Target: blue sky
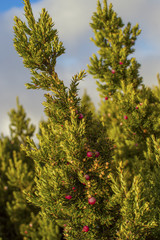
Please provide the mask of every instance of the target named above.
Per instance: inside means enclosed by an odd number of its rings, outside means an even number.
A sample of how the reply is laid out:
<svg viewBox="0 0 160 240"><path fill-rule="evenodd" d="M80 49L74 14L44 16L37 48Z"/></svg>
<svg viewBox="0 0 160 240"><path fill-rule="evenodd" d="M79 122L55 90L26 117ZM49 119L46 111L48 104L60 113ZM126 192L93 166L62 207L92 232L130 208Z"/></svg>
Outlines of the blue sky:
<svg viewBox="0 0 160 240"><path fill-rule="evenodd" d="M7 11L14 7L23 7L24 5L22 0L1 0L0 3L0 13L6 12ZM31 2L30 0L31 4L40 1L38 0L31 0Z"/></svg>
<svg viewBox="0 0 160 240"><path fill-rule="evenodd" d="M10 109L16 107L16 96L19 96L20 103L23 105L28 115L31 119L33 123L37 126L40 119L45 117L43 111L43 107L42 102L45 100L43 96L44 92L41 91L27 90L24 84L30 81L30 73L28 69L24 68L22 60L13 47L13 34L14 16L18 16L25 22L23 5L22 0L0 0L0 27L1 31L0 38L0 109L1 116L0 121L0 133L9 134L9 119L7 113ZM89 25L93 12L96 11L97 0L30 0L35 18L37 19L42 8L46 8L52 18L59 33L60 40L63 42L67 52L58 59L56 69L60 77L68 87L73 75L83 69L87 70L87 65L92 54L96 53L97 49L90 39L93 35L92 31ZM124 23L131 22L133 27L137 22L142 30L142 32L138 38L135 46L136 50L134 56L141 65L140 74L143 78L143 84L150 86L158 84L156 75L160 72L160 0L108 0L109 3L112 2L113 8L122 19ZM85 87L96 106L98 106L99 98L95 82L90 74L86 78L79 86L80 90L79 93L82 97Z"/></svg>

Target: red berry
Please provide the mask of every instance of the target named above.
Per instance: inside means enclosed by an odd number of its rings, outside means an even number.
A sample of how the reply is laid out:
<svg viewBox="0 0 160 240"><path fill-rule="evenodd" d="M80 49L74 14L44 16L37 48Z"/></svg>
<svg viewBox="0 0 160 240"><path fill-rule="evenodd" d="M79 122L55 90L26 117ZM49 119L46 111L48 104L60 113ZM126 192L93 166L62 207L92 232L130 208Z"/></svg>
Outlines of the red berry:
<svg viewBox="0 0 160 240"><path fill-rule="evenodd" d="M89 231L89 227L88 226L84 226L82 231L87 232Z"/></svg>
<svg viewBox="0 0 160 240"><path fill-rule="evenodd" d="M115 71L115 70L111 70L111 71L114 75Z"/></svg>
<svg viewBox="0 0 160 240"><path fill-rule="evenodd" d="M128 119L128 118L125 114L124 119Z"/></svg>
<svg viewBox="0 0 160 240"><path fill-rule="evenodd" d="M138 106L136 106L136 109L138 109Z"/></svg>
<svg viewBox="0 0 160 240"><path fill-rule="evenodd" d="M68 225L64 224L64 228L65 227Z"/></svg>
<svg viewBox="0 0 160 240"><path fill-rule="evenodd" d="M72 197L71 195L68 195L64 198L69 199L73 198Z"/></svg>
<svg viewBox="0 0 160 240"><path fill-rule="evenodd" d="M89 175L86 174L85 176L86 180L89 180L90 179Z"/></svg>
<svg viewBox="0 0 160 240"><path fill-rule="evenodd" d="M92 157L93 153L92 155L92 152L88 151L90 152L87 152L87 157Z"/></svg>
<svg viewBox="0 0 160 240"><path fill-rule="evenodd" d="M90 203L88 204L94 205L96 201L97 200L93 197L91 197L92 198L89 198L88 202Z"/></svg>
<svg viewBox="0 0 160 240"><path fill-rule="evenodd" d="M29 232L25 230L25 232L23 233L27 234Z"/></svg>
<svg viewBox="0 0 160 240"><path fill-rule="evenodd" d="M105 97L105 100L108 100L108 97Z"/></svg>
<svg viewBox="0 0 160 240"><path fill-rule="evenodd" d="M82 119L84 117L83 114L80 113L79 115L79 119Z"/></svg>
<svg viewBox="0 0 160 240"><path fill-rule="evenodd" d="M75 191L74 192L78 191L76 190L75 187L71 188Z"/></svg>
<svg viewBox="0 0 160 240"><path fill-rule="evenodd" d="M119 64L122 65L123 64L120 60Z"/></svg>
<svg viewBox="0 0 160 240"><path fill-rule="evenodd" d="M97 150L95 153L95 157L98 157L100 154Z"/></svg>

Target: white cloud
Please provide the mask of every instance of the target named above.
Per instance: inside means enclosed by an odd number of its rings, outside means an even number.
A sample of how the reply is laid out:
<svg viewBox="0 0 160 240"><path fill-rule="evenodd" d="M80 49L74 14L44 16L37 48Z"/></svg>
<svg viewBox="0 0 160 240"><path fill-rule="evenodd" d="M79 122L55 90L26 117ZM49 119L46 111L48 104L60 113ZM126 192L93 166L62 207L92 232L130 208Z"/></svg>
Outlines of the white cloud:
<svg viewBox="0 0 160 240"><path fill-rule="evenodd" d="M89 63L89 57L96 51L96 47L94 45L89 39L92 35L92 31L89 25L93 11L96 11L96 0L43 0L32 5L33 12L37 20L42 8L46 8L55 23L55 26L59 32L60 40L63 41L66 48L66 54L60 57L57 62L57 71L61 79L64 79L66 85L68 86L72 76L82 69L86 69L86 64ZM1 31L0 38L0 92L1 109L0 132L7 133L7 113L10 108L16 107L16 96L19 96L20 100L33 123L37 125L38 122L43 114L43 110L42 101L44 101L43 92L28 90L25 88L24 84L30 81L30 77L29 70L25 69L22 62L22 58L19 57L13 46L13 18L15 15L25 20L23 8L13 8L9 11L0 15L0 27ZM160 37L160 29L159 25L160 19L160 4L159 0L129 0L112 0L113 6L119 17L120 15L126 24L129 20L134 25L138 22L142 30L142 34L138 38L136 45L136 51L135 55L137 59L142 65L140 72L144 78L144 83L150 86L157 85L157 80L156 76L159 71L160 73L160 47L159 43ZM87 76L85 80L80 85L80 95L82 96L85 87L95 103L99 100L98 93L96 89L95 79L94 81L91 76Z"/></svg>
<svg viewBox="0 0 160 240"><path fill-rule="evenodd" d="M73 46L74 43L76 46L76 42L79 42L79 39L83 38L86 33L88 32L90 19L91 16L96 7L96 0L80 0L82 1L76 0L58 0L60 1L52 0L44 0L40 3L44 8L44 5L46 9L49 13L55 23L55 26L58 30L61 38L69 44L69 43Z"/></svg>
<svg viewBox="0 0 160 240"><path fill-rule="evenodd" d="M112 0L113 6L115 10L118 14L119 17L120 15L125 23L130 22L132 23L132 26L138 23L142 32L140 36L138 37L143 41L147 42L149 44L150 42L150 48L154 48L155 51L155 47L160 48L159 44L160 34L160 26L159 28L160 16L159 12L160 10L160 1L158 0L151 0L153 1L147 0L129 0L131 1L125 0L120 0L122 1L116 0Z"/></svg>

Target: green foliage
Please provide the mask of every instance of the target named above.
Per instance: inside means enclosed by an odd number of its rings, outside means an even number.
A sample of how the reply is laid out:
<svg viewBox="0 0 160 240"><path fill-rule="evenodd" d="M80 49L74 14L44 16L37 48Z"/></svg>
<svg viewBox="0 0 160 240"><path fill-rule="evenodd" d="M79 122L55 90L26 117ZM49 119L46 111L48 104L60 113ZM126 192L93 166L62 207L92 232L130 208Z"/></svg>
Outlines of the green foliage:
<svg viewBox="0 0 160 240"><path fill-rule="evenodd" d="M103 97L108 96L109 93L114 94L117 89L121 89L120 85L121 80L125 80L125 84L133 83L133 87L136 89L141 83L142 79L139 75L138 68L139 70L140 65L135 58L128 58L135 50L133 47L137 38L141 31L137 23L132 29L129 22L125 28L122 20L112 8L112 4L107 5L107 0L103 0L103 9L99 0L98 1L97 8L97 12L94 12L90 26L92 27L95 37L95 39L91 38L91 39L99 49L98 51L99 59L95 53L91 59L90 57L90 65L88 65L88 72L94 76L94 78L98 79L97 83L98 87L97 89L100 93L100 96ZM111 73L113 69L116 73Z"/></svg>
<svg viewBox="0 0 160 240"><path fill-rule="evenodd" d="M158 98L159 101L160 97L160 75L158 74L157 73L158 86L154 86L152 87L152 91L156 98Z"/></svg>
<svg viewBox="0 0 160 240"><path fill-rule="evenodd" d="M113 239L143 239L148 240L155 239L159 239L159 207L158 186L159 188L158 176L156 168L157 162L156 158L159 158L159 153L155 150L155 146L159 140L160 136L160 122L159 113L160 109L159 94L159 87L156 87L152 90L142 84L142 77L139 76L139 65L134 58L128 58L134 51L133 46L137 37L140 33L138 24L132 28L129 22L125 28L121 18L119 18L112 8L112 4L108 7L106 0L104 0L103 8L98 0L97 12L93 14L91 26L95 34L95 39L91 39L99 49L98 52L99 58L95 55L90 59L91 63L88 67L88 71L94 78L98 79L97 83L101 98L101 105L99 111L99 116L104 126L106 126L107 134L110 139L114 140L114 153L113 160L118 170L111 174L112 183L111 187L114 192L113 197L119 205L120 217L117 221ZM103 100L104 97L108 97L108 99ZM154 138L154 145L151 139Z"/></svg>
<svg viewBox="0 0 160 240"><path fill-rule="evenodd" d="M130 172L137 167L132 159L134 155L143 156L143 149L146 149L146 138L153 134L156 138L160 138L159 125L160 127L159 110L160 107L159 102L150 89L143 86L142 90L134 90L131 84L126 87L122 83L122 92L118 92L111 98L104 102L103 99L101 102L100 115L102 122L106 125L107 129L107 133L115 142L115 153L114 157L115 161L123 160L124 165L129 164L130 166ZM123 119L126 115L129 119ZM135 165L134 168L131 167Z"/></svg>
<svg viewBox="0 0 160 240"><path fill-rule="evenodd" d="M111 204L109 208L104 202L111 197L112 193L109 181L109 174L114 165L112 162L112 150L111 152L112 141L108 140L103 133L106 131L99 119L93 119L91 112L85 112L85 107L80 104L80 98L78 98L78 87L79 81L85 77L86 73L83 71L73 77L69 88L65 87L63 82L58 78L57 74L52 67L52 71L43 68L43 56L46 56L46 63L53 55L55 63L58 56L54 55L54 51L59 47L52 34L48 41L53 41L55 49L53 48L51 53L46 47L38 62L40 67L38 67L39 73L34 71L34 80L32 76L33 83L38 85L38 87L53 92L53 94L45 94L46 100L43 104L45 107L45 112L48 117L48 124L40 124L40 135L36 135L39 140L39 147L38 149L33 140L27 137L27 145L21 145L22 150L26 151L27 156L34 160L36 175L34 179L35 185L35 192L25 190L24 192L28 201L41 208L41 209L51 221L55 221L61 227L67 224L65 229L70 234L64 234L67 239L75 239L80 238L93 239L97 238L102 240L107 234L109 238L112 234L106 230L112 226L116 217L112 213L111 209L115 208L115 204ZM25 1L25 11L27 15L28 25L32 31L32 23L29 22L33 15L31 11L29 1ZM19 32L23 32L25 29L24 25L20 25L16 20L15 35L16 39L20 38ZM96 195L97 205L98 209L87 202L89 197ZM25 59L22 48L19 48L19 42L14 40L16 51ZM87 224L91 228L86 237L83 228ZM89 150L94 155L90 159L86 156ZM88 173L91 179L87 182L84 175ZM34 63L32 66L24 62L25 66L33 69ZM32 84L26 84L31 88L36 88ZM108 219L106 224L106 212L108 212ZM67 199L68 193L73 199ZM32 33L36 35L36 27ZM26 42L21 38L22 45ZM35 26L39 24L32 20ZM88 184L88 190L83 186ZM100 156L96 157L97 150ZM34 48L30 54L34 53ZM97 223L99 228L96 228Z"/></svg>
<svg viewBox="0 0 160 240"><path fill-rule="evenodd" d="M20 149L20 144L27 145L26 136L31 137L33 136L35 128L32 124L29 126L30 119L26 118L26 114L23 107L19 105L19 101L17 97L17 110L12 109L9 113L10 121L10 137L6 137L2 136L0 140L0 173L1 177L0 184L0 203L1 207L0 212L0 236L5 240L13 239L17 240L26 239L60 239L61 235L60 235L58 226L53 222L46 220L44 216L41 216L41 212L39 208L27 203L23 190L27 190L34 191L34 181L33 181L35 174L34 167L34 163L32 159L26 156L25 152ZM44 228L46 232L44 236Z"/></svg>
<svg viewBox="0 0 160 240"><path fill-rule="evenodd" d="M10 122L11 122L9 127L11 135L11 138L20 138L19 140L23 142L25 141L26 136L28 136L32 137L34 133L35 129L35 127L31 124L29 127L30 120L28 117L26 120L26 113L25 113L23 108L19 103L18 97L16 98L17 104L17 111L14 110L16 109L12 109L8 114L10 118Z"/></svg>
<svg viewBox="0 0 160 240"><path fill-rule="evenodd" d="M114 183L112 188L114 192L113 199L116 199L120 206L121 217L117 224L117 229L119 229L115 234L115 239L119 239L123 240L128 239L155 239L157 238L153 238L153 232L155 231L155 227L157 227L157 223L154 217L151 217L152 211L153 206L150 200L145 197L147 192L145 187L144 189L144 179L142 179L141 174L135 175L131 186L129 186L127 181L126 181L128 173L124 168L122 162L119 162L119 166L117 168L118 176L115 180L115 176L111 175L112 182ZM149 236L152 238L147 238Z"/></svg>
<svg viewBox="0 0 160 240"><path fill-rule="evenodd" d="M101 125L99 128L99 132L93 132L88 128L91 126L95 129L94 125L99 125L88 118L87 125L85 123L85 119L79 120L73 111L70 121L65 120L63 127L50 120L47 127L41 126L41 136L38 136L40 148L38 150L32 141L28 139L28 142L33 149L30 152L29 149L25 148L28 155L35 160L36 168L36 176L35 181L37 188L35 194L27 193L26 190L27 199L36 205L41 207L47 215L49 219L53 220L56 219L56 221L61 227L65 224L67 224L67 229L72 228L72 232L70 234L70 239L75 239L80 235L82 239L84 235L82 231L84 224L94 225L100 221L104 224L106 216L104 212L103 219L101 214L96 213L93 224L91 219L88 219L88 214L94 215L95 214L91 207L87 211L83 210L86 206L87 198L94 194L95 190L97 193L97 201L101 202L105 197L101 187L105 188L105 178L100 174L106 165L106 159L111 159L109 147L109 143L102 134L104 129ZM103 152L103 157L97 162L93 157L89 162L86 156L87 149L94 152L97 148L102 155ZM82 183L88 184L83 176L87 173L94 179L91 182L93 186L90 190L85 193L85 188ZM100 233L99 231L93 231L88 234L88 238L94 237L98 237ZM65 199L65 198L69 193L73 196L71 200ZM107 175L109 168L107 167L103 174ZM99 161L100 161L101 164L97 170L97 166ZM76 189L76 193L72 190L73 185ZM107 182L106 187L110 189ZM109 226L113 220L108 223ZM108 198L109 193L106 192ZM102 235L106 235L104 231ZM99 209L100 213L103 210Z"/></svg>
<svg viewBox="0 0 160 240"><path fill-rule="evenodd" d="M85 89L84 93L81 100L81 106L83 107L85 112L89 113L90 111L92 113L95 118L96 116L96 110L94 105L92 101L91 100L90 96L87 94L87 90Z"/></svg>
<svg viewBox="0 0 160 240"><path fill-rule="evenodd" d="M36 214L31 213L30 221L19 226L22 235L26 230L29 237L35 239L52 239L59 236L58 227L64 227L64 237L68 240L82 239L121 240L135 239L152 240L160 239L159 210L159 157L160 121L159 116L160 104L158 94L159 88L152 90L142 85L142 79L139 75L139 65L135 58L128 58L134 51L133 47L136 39L140 32L138 24L132 28L129 22L125 28L121 19L112 8L112 4L108 7L106 0L103 1L103 9L99 0L97 4L97 11L93 14L91 26L95 34L95 39L91 39L99 48L100 59L94 54L88 71L99 80L98 85L101 97L109 97L106 101L101 100L101 106L98 117L89 98L85 92L82 101L78 96L78 84L86 76L86 72L82 71L73 77L68 89L55 71L57 57L64 53L63 42L59 42L57 30L52 28L54 24L44 8L37 23L34 18L29 0L24 0L24 8L28 26L15 16L14 30L15 34L14 43L15 48L24 61L24 66L30 69L32 74L32 84L27 82L26 87L34 89L39 88L52 92L44 94L47 100L43 103L48 120L40 124L40 131L37 135L39 146L37 147L30 135L25 135L25 143L21 144L21 152L25 152L28 158L34 161L34 174L30 172L26 175L28 165L23 165L21 159L16 152L13 152L13 160L9 160L7 177L11 186L20 188L29 206L35 205L41 211ZM18 191L14 191L14 202L7 205L9 214L13 213L13 203L15 207L14 218L18 208L23 212L26 205L21 198ZM88 200L93 196L96 200L95 204L91 205ZM34 175L34 180L31 185L27 184ZM84 231L85 226L89 226L89 231ZM35 226L34 230L28 227ZM46 236L46 231L51 234ZM86 175L90 176L88 181ZM25 127L25 123L20 125Z"/></svg>
<svg viewBox="0 0 160 240"><path fill-rule="evenodd" d="M65 51L62 42L59 41L56 29L51 29L54 25L48 13L43 8L37 23L34 18L29 0L24 0L24 4L25 16L28 22L28 26L17 17L14 17L15 24L14 29L15 36L13 42L14 40L14 45L19 55L23 58L23 62L26 67L31 69L31 74L33 75L32 80L32 84L27 84L27 88L32 89L41 88L47 90L51 87L51 84L53 84L52 88L55 88L58 83L52 79L55 78L54 71L56 62L56 58L63 54ZM50 74L50 81L44 81ZM36 69L40 70L40 73L37 72Z"/></svg>
<svg viewBox="0 0 160 240"><path fill-rule="evenodd" d="M43 71L47 72L51 74L54 69L56 62L56 58L62 54L63 54L65 50L62 44L59 40L57 34L57 30L52 28L54 24L48 13L47 13L45 9L42 9L42 14L41 12L40 17L36 23L34 18L29 0L24 0L25 7L24 5L25 16L28 22L28 26L17 17L14 18L15 24L14 28L15 36L14 41L14 45L17 51L22 58L23 56L25 68L26 67L33 69L39 69Z"/></svg>

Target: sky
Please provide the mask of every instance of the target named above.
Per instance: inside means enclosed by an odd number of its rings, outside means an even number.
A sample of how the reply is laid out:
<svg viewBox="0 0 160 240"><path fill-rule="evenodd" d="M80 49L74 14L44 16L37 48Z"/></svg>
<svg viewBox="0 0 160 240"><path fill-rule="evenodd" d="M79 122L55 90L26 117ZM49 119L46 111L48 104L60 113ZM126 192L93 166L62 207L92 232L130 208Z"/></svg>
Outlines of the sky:
<svg viewBox="0 0 160 240"><path fill-rule="evenodd" d="M44 95L44 91L38 90L27 90L24 84L30 82L30 71L24 67L22 60L14 49L13 42L14 35L13 30L14 21L13 20L14 16L20 17L22 21L26 21L24 15L24 5L22 0L6 0L0 2L0 90L0 110L1 114L0 121L0 134L9 135L9 118L7 112L16 107L16 95L18 97L32 123L36 126L38 132L38 124L40 120L45 119L42 102L45 101ZM59 58L57 62L56 70L61 80L68 86L73 75L84 69L87 70L87 64L90 64L89 59L97 50L94 44L90 41L90 37L94 37L90 24L92 15L96 10L97 0L30 0L34 16L37 20L42 8L46 8L55 24L55 27L58 31L60 40L62 41L66 49L66 53ZM122 19L124 23L131 22L132 26L138 23L142 32L138 37L135 46L136 51L133 55L141 65L140 74L143 78L143 83L148 86L158 85L157 74L160 73L160 13L160 0L108 0L108 2L113 4L113 8ZM79 86L79 94L81 98L85 88L97 107L100 100L95 81L89 73Z"/></svg>

